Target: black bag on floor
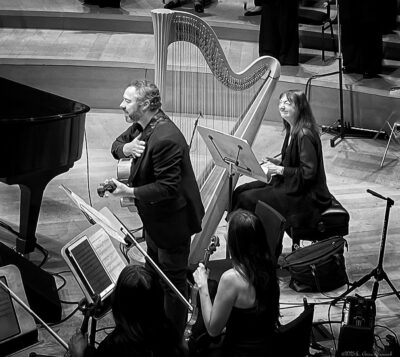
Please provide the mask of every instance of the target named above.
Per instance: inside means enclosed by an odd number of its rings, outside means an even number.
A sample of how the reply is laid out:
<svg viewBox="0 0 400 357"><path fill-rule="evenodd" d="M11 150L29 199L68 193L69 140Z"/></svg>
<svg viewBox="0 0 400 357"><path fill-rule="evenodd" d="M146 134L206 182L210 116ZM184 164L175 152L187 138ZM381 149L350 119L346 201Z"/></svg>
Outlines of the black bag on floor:
<svg viewBox="0 0 400 357"><path fill-rule="evenodd" d="M346 271L344 255L344 246L347 250L347 242L343 237L335 236L310 245L304 248L300 248L288 255L284 258L281 267L288 269L291 275L291 279L289 285L293 290L300 292L325 292L333 290L348 283L348 279Z"/></svg>

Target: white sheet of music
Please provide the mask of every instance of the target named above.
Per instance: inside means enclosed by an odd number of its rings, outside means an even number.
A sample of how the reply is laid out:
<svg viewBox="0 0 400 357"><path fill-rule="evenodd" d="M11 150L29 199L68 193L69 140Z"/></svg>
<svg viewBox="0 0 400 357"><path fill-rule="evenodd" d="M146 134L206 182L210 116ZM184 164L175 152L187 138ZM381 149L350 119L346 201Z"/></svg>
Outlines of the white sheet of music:
<svg viewBox="0 0 400 357"><path fill-rule="evenodd" d="M109 236L103 229L99 229L96 233L92 235L88 238L90 243L95 251L106 270L109 274L112 281L116 283L121 271L126 265L121 257L113 245Z"/></svg>
<svg viewBox="0 0 400 357"><path fill-rule="evenodd" d="M124 240L124 236L118 229L119 227L116 229L104 215L89 205L78 195L73 192L67 187L62 184L58 187L64 191L85 215L87 217L94 221L93 224L96 223L100 225L111 237L117 240L121 243L126 244Z"/></svg>

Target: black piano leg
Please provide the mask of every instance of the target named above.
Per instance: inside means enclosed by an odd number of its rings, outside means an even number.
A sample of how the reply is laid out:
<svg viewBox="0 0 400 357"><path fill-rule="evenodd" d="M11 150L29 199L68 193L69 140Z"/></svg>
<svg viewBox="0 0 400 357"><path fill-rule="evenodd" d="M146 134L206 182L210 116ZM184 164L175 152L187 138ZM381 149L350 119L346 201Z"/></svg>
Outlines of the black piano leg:
<svg viewBox="0 0 400 357"><path fill-rule="evenodd" d="M20 219L19 236L16 243L16 249L18 253L26 254L34 251L37 239L35 235L42 199L44 190L48 182L49 181L38 183L37 181L34 186L30 186L22 184L19 184L21 190L20 211Z"/></svg>

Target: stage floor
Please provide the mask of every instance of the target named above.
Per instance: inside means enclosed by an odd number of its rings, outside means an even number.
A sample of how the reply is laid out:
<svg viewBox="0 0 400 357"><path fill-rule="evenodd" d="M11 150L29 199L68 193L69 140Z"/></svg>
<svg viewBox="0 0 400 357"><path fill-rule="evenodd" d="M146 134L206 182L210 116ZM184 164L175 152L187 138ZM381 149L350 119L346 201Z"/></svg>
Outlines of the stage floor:
<svg viewBox="0 0 400 357"><path fill-rule="evenodd" d="M398 240L400 233L399 209L400 192L399 188L400 170L399 162L400 146L392 143L382 170L379 166L386 142L382 140L346 139L333 149L329 146L330 135L324 134L322 138L328 185L332 193L350 213L350 233L346 238L350 248L345 253L347 272L352 283L371 271L377 265L386 202L368 194L365 190L370 189L396 201L391 211L387 237L384 267L393 284L400 289L400 264L398 258L400 251ZM117 199L100 199L96 193L96 186L106 178L115 176L116 163L109 153L110 143L125 126L122 113L113 111L90 111L87 116L86 126L88 145L88 154L84 151L82 157L70 171L53 179L47 187L43 199L37 232L38 242L49 251L49 259L42 268L50 273L62 272L68 283L58 292L63 301L78 301L84 296L60 255L61 247L90 226L86 219L58 186L63 183L88 202L87 184L89 185L93 207L97 209L107 207L113 212L131 229L140 227L141 223L137 216L120 207ZM329 300L345 291L345 287L324 294L295 292L288 287L289 277L285 271L279 271L281 294L281 311L283 324L301 313L303 296L316 305L315 321L341 321L342 303L329 309ZM391 291L385 282L380 283L377 305L376 323L383 327L376 327L375 333L383 338L388 332L385 327L400 333L399 319L400 303L395 296L383 296ZM281 124L264 122L255 141L253 148L257 157L272 156L279 152L283 137ZM0 184L0 216L2 221L17 229L19 217L19 187ZM62 356L63 350L42 327L40 333L40 343L17 353L14 357L22 357L33 351L41 354ZM78 312L65 322L52 327L66 342L82 322L82 314ZM222 219L216 234L220 237L221 245L211 259L224 258L226 222ZM368 297L372 291L372 279L354 292ZM2 242L10 246L15 244L14 238L2 230ZM30 253L30 260L37 264L43 259L39 252ZM99 322L99 327L112 326L112 318L108 316ZM67 316L77 306L63 304L63 316ZM290 252L291 240L284 236L284 253ZM332 327L337 342L339 325L333 322ZM320 341L325 345L334 348L334 341ZM140 253L132 252L133 259L141 261ZM61 286L62 281L56 276L57 285ZM85 174L89 163L89 177ZM98 333L98 341L103 336Z"/></svg>

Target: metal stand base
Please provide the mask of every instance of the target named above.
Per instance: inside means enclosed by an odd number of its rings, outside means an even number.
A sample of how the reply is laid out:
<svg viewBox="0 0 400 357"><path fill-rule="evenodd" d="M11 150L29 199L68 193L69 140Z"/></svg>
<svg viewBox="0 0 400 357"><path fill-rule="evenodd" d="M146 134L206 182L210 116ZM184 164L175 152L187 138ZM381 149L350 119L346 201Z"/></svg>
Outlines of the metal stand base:
<svg viewBox="0 0 400 357"><path fill-rule="evenodd" d="M359 128L350 127L350 124L345 123L343 129L341 124L338 124L335 128L324 126L322 126L322 132L327 133L334 135L334 136L330 141L330 147L334 147L342 140L347 137L358 138L363 138L372 139L377 138L387 140L388 136L386 132L382 130L379 131L375 130ZM340 140L337 142L335 141Z"/></svg>
<svg viewBox="0 0 400 357"><path fill-rule="evenodd" d="M374 278L373 290L372 291L371 300L375 302L378 293L379 285L379 281L385 280L386 282L392 290L394 294L400 301L400 294L399 292L392 283L384 270L383 265L384 256L386 241L387 229L388 225L390 208L394 205L394 201L390 197L385 197L369 189L366 191L376 197L386 200L386 207L383 227L380 247L378 263L376 267L363 277L357 281L351 284L352 286L339 296L332 301L330 305L335 305L338 301L342 299L351 292L357 288L363 285L372 278Z"/></svg>

